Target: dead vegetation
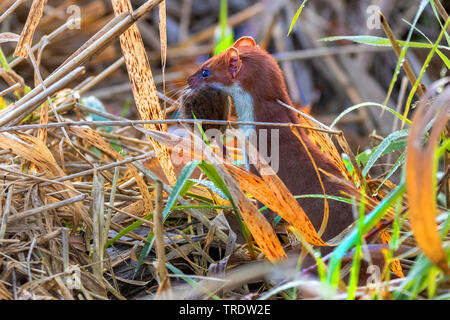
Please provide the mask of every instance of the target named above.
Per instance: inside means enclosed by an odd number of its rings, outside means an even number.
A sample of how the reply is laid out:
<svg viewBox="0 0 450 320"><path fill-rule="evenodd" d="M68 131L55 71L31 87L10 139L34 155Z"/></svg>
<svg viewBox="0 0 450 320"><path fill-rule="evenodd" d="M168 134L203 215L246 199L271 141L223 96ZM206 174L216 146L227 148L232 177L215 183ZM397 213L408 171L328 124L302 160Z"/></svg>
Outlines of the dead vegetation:
<svg viewBox="0 0 450 320"><path fill-rule="evenodd" d="M171 132L183 122L177 120L179 100L186 76L197 68L199 60L214 51L219 11L216 1L165 0L131 1L39 1L5 0L0 5L0 178L0 299L303 299L307 298L368 299L449 298L448 239L449 218L448 141L449 91L444 78L448 47L443 43L447 9L432 1L441 20L439 25L429 3L418 26L432 42L427 48L408 48L403 82L390 89L391 79L404 46L369 46L344 37L331 44L318 40L327 37L365 34L361 29L375 36L406 40L410 24L421 9L407 1L378 1L384 16L382 28L366 30L368 1L340 1L310 0L288 38L290 23L301 1L228 1L228 25L235 28L235 35L253 34L260 45L272 52L282 67L293 102L312 107L299 109L320 119L319 123L301 115L303 126L326 153L330 154L360 195L354 200L355 212L370 212L339 238L334 254L312 259L313 245L325 245L296 200L275 175L254 176L233 163L219 161L214 153L183 165L174 165L168 152L185 141ZM372 274L354 274L361 264L384 260L384 268L374 281L362 281ZM272 227L255 205L256 199L280 215L284 221ZM410 94L418 106L413 120L402 116ZM197 141L200 151L210 148L204 141ZM423 136L430 131L427 145L422 149ZM233 126L239 122L209 122ZM369 148L372 152L364 158L362 151ZM430 64L426 72L421 72L423 64ZM365 102L378 108L365 108Z"/></svg>

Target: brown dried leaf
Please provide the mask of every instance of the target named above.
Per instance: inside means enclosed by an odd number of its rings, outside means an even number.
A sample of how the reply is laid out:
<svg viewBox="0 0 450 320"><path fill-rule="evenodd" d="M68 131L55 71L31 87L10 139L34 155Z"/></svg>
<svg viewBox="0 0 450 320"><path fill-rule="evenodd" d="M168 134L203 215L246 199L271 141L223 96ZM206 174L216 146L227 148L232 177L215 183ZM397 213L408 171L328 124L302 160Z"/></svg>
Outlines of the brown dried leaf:
<svg viewBox="0 0 450 320"><path fill-rule="evenodd" d="M428 258L436 265L443 270L446 274L450 274L450 271L436 221L437 208L436 205L436 182L434 179L434 155L441 133L444 129L449 119L450 105L450 90L448 89L430 106L425 103L421 103L414 114L407 145L406 182L409 206L409 213L412 229L418 245ZM424 137L428 123L432 120L435 115L436 119L427 142L423 144Z"/></svg>
<svg viewBox="0 0 450 320"><path fill-rule="evenodd" d="M0 33L0 45L1 43L12 42L18 42L20 38L20 36L14 33L8 32L3 32L5 33Z"/></svg>
<svg viewBox="0 0 450 320"><path fill-rule="evenodd" d="M38 168L40 172L44 172L47 178L63 177L65 175L64 171L60 168L47 146L38 138L21 134L17 137L7 133L2 133L0 136L0 148L7 150L9 149L15 154L34 164ZM74 209L74 225L73 230L76 230L78 224L80 219L84 221L91 230L92 228L92 222L89 216L80 202L75 202L69 206ZM65 181L64 183L68 188L63 187L59 184L54 184L55 188L62 191L61 194L64 198L71 198L77 195L73 190L73 187L70 181Z"/></svg>
<svg viewBox="0 0 450 320"><path fill-rule="evenodd" d="M164 0L159 4L159 30L160 34L161 56L162 71L163 81L163 92L165 95L165 87L166 83L165 78L165 72L167 56L167 43L166 20L166 1ZM166 111L166 100L164 100L164 115Z"/></svg>
<svg viewBox="0 0 450 320"><path fill-rule="evenodd" d="M121 154L116 151L111 147L109 143L104 140L102 136L97 132L89 128L73 127L69 128L74 134L83 139L104 152L114 159L120 161L124 159ZM126 165L132 173L135 178L143 198L146 213L152 212L153 210L152 200L145 181L139 174L139 173L135 166L129 163Z"/></svg>
<svg viewBox="0 0 450 320"><path fill-rule="evenodd" d="M28 16L24 27L20 36L20 38L14 53L15 56L20 56L26 58L28 55L26 48L27 44L31 48L32 39L37 26L42 15L46 4L48 0L34 0L33 2Z"/></svg>

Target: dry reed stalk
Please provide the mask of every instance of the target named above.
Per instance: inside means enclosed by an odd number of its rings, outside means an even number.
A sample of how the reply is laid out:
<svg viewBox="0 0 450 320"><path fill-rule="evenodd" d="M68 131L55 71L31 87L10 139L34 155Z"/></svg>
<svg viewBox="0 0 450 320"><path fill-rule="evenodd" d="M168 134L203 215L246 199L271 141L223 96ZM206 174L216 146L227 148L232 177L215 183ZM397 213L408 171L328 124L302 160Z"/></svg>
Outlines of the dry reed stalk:
<svg viewBox="0 0 450 320"><path fill-rule="evenodd" d="M11 5L8 4L8 2L12 2L14 0L9 0L4 2L0 5L0 12L4 4L5 6L6 7L10 6L9 7L0 17L0 23L1 23L16 9L24 2L27 0L17 0Z"/></svg>
<svg viewBox="0 0 450 320"><path fill-rule="evenodd" d="M67 86L71 82L85 72L85 67L78 67L60 79L53 83L45 83L48 78L38 86L41 90L36 90L34 95L30 96L24 103L19 103L35 90L32 91L16 103L11 104L0 113L0 126L15 124L23 120L41 104L54 94ZM43 88L47 85L46 89Z"/></svg>
<svg viewBox="0 0 450 320"><path fill-rule="evenodd" d="M20 36L20 38L14 53L15 56L20 56L26 58L28 54L26 48L27 44L31 48L32 39L35 31L43 13L47 0L34 0L28 16L24 27Z"/></svg>
<svg viewBox="0 0 450 320"><path fill-rule="evenodd" d="M98 174L95 169L94 175L92 191L91 195L92 199L91 213L93 222L93 230L92 234L93 244L93 251L92 255L93 265L93 274L100 282L103 276L104 258L104 241L103 243L105 229L104 228L105 219L104 208L104 181L101 175Z"/></svg>
<svg viewBox="0 0 450 320"><path fill-rule="evenodd" d="M48 44L59 35L66 31L71 22L67 20L67 22L56 29L47 35L42 36L38 43L31 47L32 52L34 52L40 48L44 42ZM18 64L26 60L26 58L20 56L18 57L17 57L8 64L12 68L16 67Z"/></svg>
<svg viewBox="0 0 450 320"><path fill-rule="evenodd" d="M87 196L83 194L57 202L53 203L52 204L20 212L11 216L7 219L8 224L13 223L30 216L45 212L45 211L52 210L58 208L84 200Z"/></svg>
<svg viewBox="0 0 450 320"><path fill-rule="evenodd" d="M146 13L157 5L162 0L149 0L133 12L124 12L113 19L78 50L70 57L56 70L41 83L13 105L12 104L0 111L0 127L9 122L12 123L18 123L36 108L39 103L28 105L25 109L23 105L39 95L45 86L49 87L62 78L66 79L70 72L89 58L103 49L114 40L116 36L120 35L136 21L142 17ZM45 97L49 95L48 92Z"/></svg>
<svg viewBox="0 0 450 320"><path fill-rule="evenodd" d="M159 5L159 31L160 35L161 57L162 70L163 84L163 93L165 96L166 92L166 84L165 73L167 58L167 41L166 18L166 1L164 0ZM166 111L166 100L164 100L164 106L163 110L165 115Z"/></svg>
<svg viewBox="0 0 450 320"><path fill-rule="evenodd" d="M445 9L439 0L433 0L434 3L439 13L444 20L445 23L449 17Z"/></svg>
<svg viewBox="0 0 450 320"><path fill-rule="evenodd" d="M12 153L18 155L36 165L40 171L44 172L48 178L65 176L64 171L60 168L52 154L45 144L40 140L32 136L20 135L14 137L8 133L0 134L0 148L5 149L10 149ZM73 190L72 183L68 181L65 181L66 188L60 185L54 185L55 189L61 192L61 195L66 198L79 199L72 203L70 207L73 208L73 215L72 215L74 226L71 232L76 232L76 230L80 220L84 221L89 229L92 230L92 221L85 210L85 209L78 201L83 200L76 198L77 196ZM13 215L12 219L17 219Z"/></svg>
<svg viewBox="0 0 450 320"><path fill-rule="evenodd" d="M10 42L18 42L20 38L20 36L16 34L9 32L2 32L4 33L0 33L0 44Z"/></svg>
<svg viewBox="0 0 450 320"><path fill-rule="evenodd" d="M384 31L388 38L397 56L400 57L402 49L399 45L395 36L386 19L381 12L379 14L381 23ZM405 72L407 76L410 81L413 87L416 81L416 77L408 61L405 56L403 66ZM423 84L419 84L417 91L419 98L422 98L426 89Z"/></svg>
<svg viewBox="0 0 450 320"><path fill-rule="evenodd" d="M120 41L128 72L132 88L133 93L141 119L145 120L154 119L164 119L164 115L159 104L159 99L146 52L142 40L142 38L135 23L120 36ZM149 138L165 174L170 184L176 183L176 177L173 165L167 147L162 145L153 139ZM112 0L113 8L116 15L126 12L132 12L132 7L129 0ZM163 124L159 125L146 125L145 127L152 130L167 131L167 126ZM155 4L161 3L161 0L155 0Z"/></svg>
<svg viewBox="0 0 450 320"><path fill-rule="evenodd" d="M28 56L31 62L34 69L35 87L42 82L42 78L39 71L39 66L42 56L43 48L46 46L44 42L40 47L38 53L38 57L37 62L34 56L28 45L26 45L27 53L28 51ZM54 105L50 98L48 98L46 103L45 101L41 106L40 119L40 124L44 125L48 123L48 104L52 104L52 108L54 109ZM47 139L47 128L40 128L38 131L37 137L45 144Z"/></svg>
<svg viewBox="0 0 450 320"><path fill-rule="evenodd" d="M94 77L89 81L79 88L78 90L80 94L83 94L110 75L112 73L118 69L124 62L124 58L122 57L121 57L111 65L107 68Z"/></svg>
<svg viewBox="0 0 450 320"><path fill-rule="evenodd" d="M156 180L156 195L155 212L153 222L153 231L155 239L156 258L156 271L158 275L159 286L156 295L156 299L166 299L170 298L171 294L171 287L170 280L166 264L165 244L164 239L164 228L163 215L162 215L164 207L163 202L163 188L161 180Z"/></svg>

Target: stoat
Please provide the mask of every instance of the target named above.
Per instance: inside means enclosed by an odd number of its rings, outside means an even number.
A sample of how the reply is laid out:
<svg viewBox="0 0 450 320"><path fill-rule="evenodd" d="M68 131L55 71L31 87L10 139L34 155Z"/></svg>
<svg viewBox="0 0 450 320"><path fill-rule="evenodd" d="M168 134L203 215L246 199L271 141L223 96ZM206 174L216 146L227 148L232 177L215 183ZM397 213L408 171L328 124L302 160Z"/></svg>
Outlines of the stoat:
<svg viewBox="0 0 450 320"><path fill-rule="evenodd" d="M193 74L187 79L191 94L209 89L222 91L230 96L233 101L236 115L239 121L262 122L299 123L299 119L294 112L280 105L277 100L292 105L281 70L273 57L267 52L256 45L254 39L250 37L243 37L227 50L209 59ZM289 127L279 127L279 166L277 174L294 195L324 194L311 159L302 144ZM310 137L300 128L300 135L318 167L339 179L334 179L321 173L326 195L342 196L342 191L350 195L353 191L344 183L338 181L343 177L335 163L311 141ZM325 231L322 237L326 241L337 235L354 221L351 205L338 201L328 200L329 208L329 220ZM317 230L321 227L324 210L324 200L319 198L303 198L298 201ZM195 106L188 112L199 112L203 118L211 119L224 120L225 113L217 110L217 104L211 103L210 113L203 103L200 110L195 110ZM244 130L253 129L257 132L265 128L268 133L267 142L270 151L270 131L275 127L263 126L248 126Z"/></svg>

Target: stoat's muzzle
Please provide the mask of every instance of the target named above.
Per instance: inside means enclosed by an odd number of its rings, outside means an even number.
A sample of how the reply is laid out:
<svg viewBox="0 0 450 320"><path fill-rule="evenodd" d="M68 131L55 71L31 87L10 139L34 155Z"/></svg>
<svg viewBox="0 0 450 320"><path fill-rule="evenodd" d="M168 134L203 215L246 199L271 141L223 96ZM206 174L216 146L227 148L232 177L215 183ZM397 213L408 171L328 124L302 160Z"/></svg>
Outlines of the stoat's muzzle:
<svg viewBox="0 0 450 320"><path fill-rule="evenodd" d="M229 96L225 91L210 85L203 85L197 88L189 90L182 99L182 117L186 119L193 119L194 117L198 119L221 120L228 120L232 108ZM210 128L225 129L225 126L209 124L203 124L203 129L206 130Z"/></svg>

